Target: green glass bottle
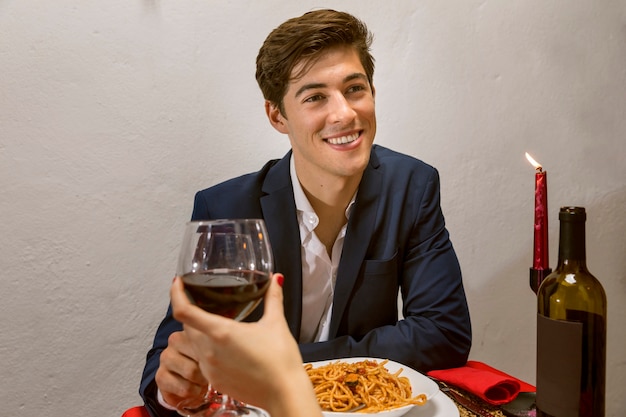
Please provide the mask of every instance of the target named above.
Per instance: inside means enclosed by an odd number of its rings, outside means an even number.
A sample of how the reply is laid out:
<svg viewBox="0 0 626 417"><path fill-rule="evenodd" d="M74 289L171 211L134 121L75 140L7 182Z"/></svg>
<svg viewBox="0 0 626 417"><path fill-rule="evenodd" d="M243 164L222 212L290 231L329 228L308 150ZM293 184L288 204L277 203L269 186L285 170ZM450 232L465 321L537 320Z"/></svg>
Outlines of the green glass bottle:
<svg viewBox="0 0 626 417"><path fill-rule="evenodd" d="M588 271L586 263L585 230L586 213L584 207L562 207L559 212L560 228L558 264L556 270L545 279L538 290L537 339L537 416L566 417L603 417L605 412L607 302L605 292L600 282Z"/></svg>

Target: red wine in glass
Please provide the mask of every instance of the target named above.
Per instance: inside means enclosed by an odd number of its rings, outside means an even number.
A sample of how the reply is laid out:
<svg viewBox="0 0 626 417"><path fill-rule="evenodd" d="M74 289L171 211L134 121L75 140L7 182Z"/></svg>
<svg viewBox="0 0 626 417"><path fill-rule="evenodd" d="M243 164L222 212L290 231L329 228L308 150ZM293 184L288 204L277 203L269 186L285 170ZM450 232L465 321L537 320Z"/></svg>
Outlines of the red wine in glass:
<svg viewBox="0 0 626 417"><path fill-rule="evenodd" d="M186 292L192 301L199 307L209 312L237 320L245 318L260 302L268 287L270 281L267 273L256 271L247 271L228 269L217 269L187 274L182 277Z"/></svg>

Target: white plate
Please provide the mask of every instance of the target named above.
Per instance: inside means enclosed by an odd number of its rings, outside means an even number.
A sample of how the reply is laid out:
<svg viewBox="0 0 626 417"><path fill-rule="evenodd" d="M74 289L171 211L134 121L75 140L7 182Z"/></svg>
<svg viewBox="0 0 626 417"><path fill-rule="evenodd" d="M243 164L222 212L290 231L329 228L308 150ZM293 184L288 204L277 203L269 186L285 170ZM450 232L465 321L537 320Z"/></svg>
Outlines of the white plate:
<svg viewBox="0 0 626 417"><path fill-rule="evenodd" d="M452 400L442 392L440 391L436 395L423 406L415 408L406 413L403 417L460 417L460 413L458 408ZM352 417L358 417L357 415Z"/></svg>
<svg viewBox="0 0 626 417"><path fill-rule="evenodd" d="M400 376L404 376L408 378L411 384L413 396L420 394L425 394L428 402L433 396L439 392L438 385L427 377L405 365L390 360L384 365L391 374L402 368ZM411 405L374 413L353 413L335 412L323 411L324 417L351 417L366 416L389 417L401 417L415 407L421 408L421 406ZM386 359L359 357L352 358L342 358L324 361L312 362L309 363L315 368L339 361L348 363L352 363L367 360L381 362Z"/></svg>

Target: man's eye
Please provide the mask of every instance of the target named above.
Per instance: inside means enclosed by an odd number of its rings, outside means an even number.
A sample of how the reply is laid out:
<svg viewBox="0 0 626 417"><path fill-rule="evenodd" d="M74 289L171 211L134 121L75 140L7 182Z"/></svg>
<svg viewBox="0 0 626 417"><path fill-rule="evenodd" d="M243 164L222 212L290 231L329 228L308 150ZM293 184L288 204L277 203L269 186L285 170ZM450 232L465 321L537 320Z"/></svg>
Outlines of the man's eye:
<svg viewBox="0 0 626 417"><path fill-rule="evenodd" d="M323 99L323 96L321 95L314 95L305 99L305 102L313 102L318 101Z"/></svg>
<svg viewBox="0 0 626 417"><path fill-rule="evenodd" d="M351 86L348 90L349 93L356 92L364 91L365 89L366 88L362 85L353 85L355 86Z"/></svg>

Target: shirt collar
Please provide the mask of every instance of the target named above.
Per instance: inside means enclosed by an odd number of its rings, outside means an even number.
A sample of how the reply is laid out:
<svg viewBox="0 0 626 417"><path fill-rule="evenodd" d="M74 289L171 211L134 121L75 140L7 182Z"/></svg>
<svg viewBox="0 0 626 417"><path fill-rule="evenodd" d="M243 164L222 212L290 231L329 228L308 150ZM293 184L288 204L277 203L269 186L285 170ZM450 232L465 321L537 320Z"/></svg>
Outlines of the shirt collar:
<svg viewBox="0 0 626 417"><path fill-rule="evenodd" d="M297 177L293 155L290 156L290 173L295 203L299 221L303 225L307 228L309 232L314 230L317 226L319 222L319 219L306 196L302 187ZM356 197L357 191L353 196L345 211L346 219L349 219Z"/></svg>

